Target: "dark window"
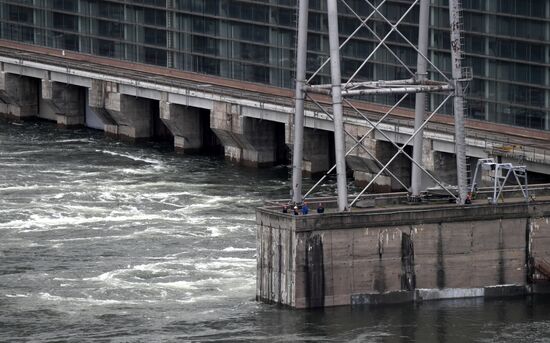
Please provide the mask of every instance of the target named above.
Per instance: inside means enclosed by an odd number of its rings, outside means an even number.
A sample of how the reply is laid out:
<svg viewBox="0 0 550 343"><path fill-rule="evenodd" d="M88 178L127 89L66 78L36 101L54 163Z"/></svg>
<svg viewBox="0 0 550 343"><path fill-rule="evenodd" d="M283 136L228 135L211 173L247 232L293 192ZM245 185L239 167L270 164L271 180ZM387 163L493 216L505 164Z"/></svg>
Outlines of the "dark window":
<svg viewBox="0 0 550 343"><path fill-rule="evenodd" d="M78 9L78 4L77 0L53 0L53 8L55 9L67 11L76 12Z"/></svg>
<svg viewBox="0 0 550 343"><path fill-rule="evenodd" d="M153 64L161 66L166 66L167 54L168 53L164 50L151 48L144 48L144 62L146 63Z"/></svg>
<svg viewBox="0 0 550 343"><path fill-rule="evenodd" d="M71 31L77 31L78 27L78 19L76 16L55 12L53 14L53 27L57 29L59 29Z"/></svg>
<svg viewBox="0 0 550 343"><path fill-rule="evenodd" d="M161 30L150 28L145 27L144 30L144 43L146 44L164 46L166 45L166 32L165 30Z"/></svg>

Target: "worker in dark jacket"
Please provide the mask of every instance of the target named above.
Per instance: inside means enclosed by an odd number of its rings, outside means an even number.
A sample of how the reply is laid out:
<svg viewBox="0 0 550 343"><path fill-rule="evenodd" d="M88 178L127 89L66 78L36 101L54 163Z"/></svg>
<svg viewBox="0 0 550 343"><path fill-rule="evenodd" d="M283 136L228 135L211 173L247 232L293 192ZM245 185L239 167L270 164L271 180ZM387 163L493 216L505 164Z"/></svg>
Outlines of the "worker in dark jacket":
<svg viewBox="0 0 550 343"><path fill-rule="evenodd" d="M303 215L307 215L309 211L309 208L306 202L304 202L304 204L302 206L302 213Z"/></svg>
<svg viewBox="0 0 550 343"><path fill-rule="evenodd" d="M325 208L324 208L322 203L319 203L317 209L317 213L320 214L324 213Z"/></svg>

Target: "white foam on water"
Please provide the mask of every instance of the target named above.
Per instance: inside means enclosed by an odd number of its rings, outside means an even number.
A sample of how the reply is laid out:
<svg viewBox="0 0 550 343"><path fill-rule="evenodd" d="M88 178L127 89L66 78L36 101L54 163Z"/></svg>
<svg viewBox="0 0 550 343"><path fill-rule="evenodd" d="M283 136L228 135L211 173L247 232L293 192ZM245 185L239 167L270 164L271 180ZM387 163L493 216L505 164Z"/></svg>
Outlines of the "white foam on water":
<svg viewBox="0 0 550 343"><path fill-rule="evenodd" d="M93 141L92 139L88 138L82 138L80 139L71 139L57 140L54 142L59 143L64 143L81 142L88 143Z"/></svg>
<svg viewBox="0 0 550 343"><path fill-rule="evenodd" d="M58 239L51 239L47 240L47 242L58 243L73 242L86 241L107 240L112 241L132 238L136 235L133 233L134 234L120 235L99 236L83 237L68 238Z"/></svg>
<svg viewBox="0 0 550 343"><path fill-rule="evenodd" d="M95 299L91 297L84 298L70 297L63 297L50 294L46 292L41 292L43 293L39 293L41 299L49 301L64 302L79 303L83 303L93 305L101 305L124 304L136 304L139 302L127 300L101 299Z"/></svg>
<svg viewBox="0 0 550 343"><path fill-rule="evenodd" d="M219 228L215 227L207 227L206 230L210 232L210 237L219 237L221 234Z"/></svg>
<svg viewBox="0 0 550 343"><path fill-rule="evenodd" d="M209 196L209 198L204 202L211 204L216 204L219 202L226 201L231 202L235 201L234 198L230 197L214 196Z"/></svg>
<svg viewBox="0 0 550 343"><path fill-rule="evenodd" d="M217 302L221 299L227 298L227 296L225 295L215 295L209 294L207 295L191 297L188 299L175 299L175 303L186 304L200 302Z"/></svg>
<svg viewBox="0 0 550 343"><path fill-rule="evenodd" d="M5 294L5 297L12 298L25 298L30 296L27 294L19 294L15 293L17 294Z"/></svg>
<svg viewBox="0 0 550 343"><path fill-rule="evenodd" d="M152 170L151 171L140 169L135 169L126 168L117 170L119 172L123 174L134 175L138 175L153 174L156 172Z"/></svg>
<svg viewBox="0 0 550 343"><path fill-rule="evenodd" d="M60 187L56 185L39 185L35 184L31 185L26 184L24 185L17 186L5 185L0 185L0 192L3 191L21 191L21 190L25 191L29 190L46 189L59 189Z"/></svg>
<svg viewBox="0 0 550 343"><path fill-rule="evenodd" d="M94 277L84 278L83 277L83 281L85 281L100 282L105 283L111 286L120 287L125 286L123 285L127 283L126 282L116 277L119 275L127 271L126 269L121 269L119 270L109 271Z"/></svg>
<svg viewBox="0 0 550 343"><path fill-rule="evenodd" d="M172 258L172 260L160 262L151 263L147 264L136 265L131 268L134 270L144 271L159 272L164 272L168 271L174 274L180 274L180 272L184 272L185 275L187 273L184 269L178 270L168 268L164 268L167 266L172 266L176 265L180 267L186 266L187 267L194 265L193 261L185 260L176 260Z"/></svg>
<svg viewBox="0 0 550 343"><path fill-rule="evenodd" d="M225 229L226 229L230 232L234 232L239 230L243 228L243 226L239 225L234 225L230 226L226 226Z"/></svg>
<svg viewBox="0 0 550 343"><path fill-rule="evenodd" d="M230 252L235 252L252 251L256 251L256 248L240 248L228 247L226 248L225 248L221 251Z"/></svg>
<svg viewBox="0 0 550 343"><path fill-rule="evenodd" d="M46 231L52 229L67 229L74 228L74 225L109 222L118 223L153 221L181 221L181 218L172 218L161 215L142 213L136 210L133 215L127 215L132 212L113 212L110 214L105 216L83 217L60 216L55 218L37 215L31 215L28 220L15 220L5 223L0 223L0 229L4 228L17 229L27 229L27 231L22 231L20 232L37 231L35 232Z"/></svg>
<svg viewBox="0 0 550 343"><path fill-rule="evenodd" d="M80 281L79 279L71 278L64 278L57 277L53 278L53 280L58 281Z"/></svg>
<svg viewBox="0 0 550 343"><path fill-rule="evenodd" d="M117 156L127 158L136 161L144 162L146 163L158 165L162 163L160 162L162 161L149 158L146 158L132 155L123 153L119 153L107 150L94 150L97 152L105 153L113 156Z"/></svg>
<svg viewBox="0 0 550 343"><path fill-rule="evenodd" d="M55 174L68 175L72 176L74 175L74 171L70 170L52 169L48 169L50 170L39 170L35 172L42 173Z"/></svg>
<svg viewBox="0 0 550 343"><path fill-rule="evenodd" d="M211 219L204 217L188 217L187 219L186 217L186 222L190 224L203 224L209 220ZM174 211L177 212L178 210Z"/></svg>
<svg viewBox="0 0 550 343"><path fill-rule="evenodd" d="M40 153L44 152L44 149L40 149L36 150L26 150L22 151L6 152L0 152L0 156L13 156L24 155L29 154Z"/></svg>
<svg viewBox="0 0 550 343"><path fill-rule="evenodd" d="M198 289L196 281L185 281L181 280L183 281L165 282L161 282L155 283L156 286L160 286L166 288L179 289L190 290L194 290Z"/></svg>
<svg viewBox="0 0 550 343"><path fill-rule="evenodd" d="M247 269L251 268L255 266L256 260L254 259L227 257L225 258L221 257L209 262L200 262L195 265L197 270L210 271L226 271L228 272L232 269L236 269L240 270Z"/></svg>

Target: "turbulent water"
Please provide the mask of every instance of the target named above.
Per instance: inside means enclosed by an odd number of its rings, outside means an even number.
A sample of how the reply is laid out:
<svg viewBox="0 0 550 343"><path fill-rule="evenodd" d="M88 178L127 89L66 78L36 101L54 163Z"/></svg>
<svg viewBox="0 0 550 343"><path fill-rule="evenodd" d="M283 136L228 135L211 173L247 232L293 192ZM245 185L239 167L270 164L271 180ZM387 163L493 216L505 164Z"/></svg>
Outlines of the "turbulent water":
<svg viewBox="0 0 550 343"><path fill-rule="evenodd" d="M86 130L61 130L48 123L27 123L22 125L0 120L0 341L68 341L161 342L184 341L257 341L452 342L541 342L550 341L550 298L534 298L499 301L468 300L432 302L416 305L329 309L322 311L295 311L255 302L255 235L254 208L266 198L288 195L286 168L256 171L237 167L217 158L178 156L160 146L133 146L104 138L102 133Z"/></svg>

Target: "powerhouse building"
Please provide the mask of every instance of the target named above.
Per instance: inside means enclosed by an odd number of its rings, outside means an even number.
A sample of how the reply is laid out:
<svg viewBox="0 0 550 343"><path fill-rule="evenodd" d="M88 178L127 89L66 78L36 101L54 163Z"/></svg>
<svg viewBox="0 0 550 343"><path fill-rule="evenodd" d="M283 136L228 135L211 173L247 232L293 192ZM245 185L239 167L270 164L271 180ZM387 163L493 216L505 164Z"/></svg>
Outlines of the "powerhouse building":
<svg viewBox="0 0 550 343"><path fill-rule="evenodd" d="M0 0L0 35L3 39L129 61L287 88L293 88L296 39L297 0L48 0ZM550 130L550 0L463 0L463 9L465 65L472 67L474 78L469 87L467 113L468 118L542 130ZM432 0L430 23L430 56L437 66L450 74L451 67L447 0ZM328 56L326 0L310 0L308 52L308 67L312 73ZM376 38L367 30L362 28L343 50L343 77L350 76L376 45ZM384 49L379 49L372 62L361 69L360 78L374 80L407 78L409 73ZM380 5L382 15L395 22L404 14L412 0L369 0L374 7ZM387 43L400 59L414 68L416 64L416 52L407 46L398 35L392 33ZM414 8L402 21L400 29L413 43L417 38L418 8ZM356 29L360 21L341 4L340 26L342 38ZM368 26L382 37L388 32L389 26L380 15L375 15ZM372 9L365 0L345 0L361 16L369 15ZM324 69L315 81L330 83L329 69ZM372 98L366 100L385 102L388 98ZM438 104L433 93L430 107ZM445 108L446 113L452 113L452 108ZM407 104L413 106L414 97Z"/></svg>

